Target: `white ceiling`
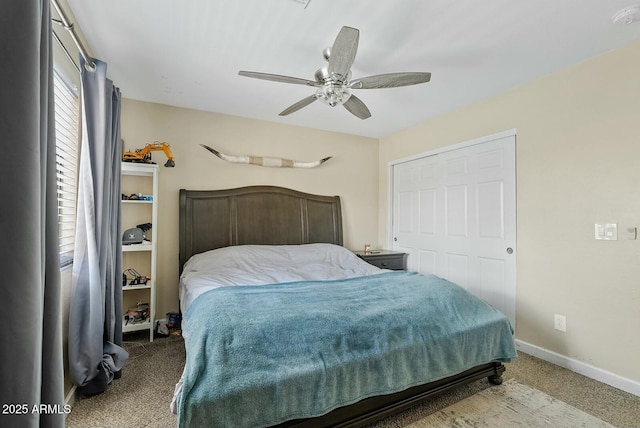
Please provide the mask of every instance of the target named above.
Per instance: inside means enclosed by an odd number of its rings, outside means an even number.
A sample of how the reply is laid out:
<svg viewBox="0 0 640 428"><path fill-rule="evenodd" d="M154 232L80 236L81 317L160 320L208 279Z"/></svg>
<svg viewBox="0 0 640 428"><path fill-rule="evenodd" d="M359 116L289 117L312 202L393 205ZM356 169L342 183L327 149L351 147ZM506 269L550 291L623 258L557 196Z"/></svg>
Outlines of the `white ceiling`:
<svg viewBox="0 0 640 428"><path fill-rule="evenodd" d="M640 39L640 22L614 25L611 18L617 11L634 4L634 0L375 0L223 0L67 0L75 19L96 57L108 63L108 75L127 98L378 138L385 136L436 116ZM399 71L428 71L433 74L430 83L400 88L353 90L370 110L373 117L361 121L341 107L333 108L318 102L286 117L277 116L283 109L314 92L315 88L237 76L239 70L259 71L313 80L315 71L325 64L321 51L331 45L343 24L360 29L359 49L352 70L353 78Z"/></svg>

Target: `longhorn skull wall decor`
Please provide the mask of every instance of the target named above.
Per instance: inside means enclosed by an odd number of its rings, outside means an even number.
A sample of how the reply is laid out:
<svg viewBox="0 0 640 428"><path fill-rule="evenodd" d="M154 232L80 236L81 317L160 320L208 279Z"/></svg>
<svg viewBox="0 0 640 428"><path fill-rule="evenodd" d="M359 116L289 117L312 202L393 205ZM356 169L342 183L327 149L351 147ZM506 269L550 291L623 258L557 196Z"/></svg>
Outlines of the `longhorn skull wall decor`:
<svg viewBox="0 0 640 428"><path fill-rule="evenodd" d="M203 144L199 144L204 148L211 152L219 158L228 162L235 163L250 164L271 167L282 167L305 168L312 168L320 165L332 158L332 156L327 157L319 160L306 162L287 159L269 157L249 156L237 156L224 154L215 149Z"/></svg>

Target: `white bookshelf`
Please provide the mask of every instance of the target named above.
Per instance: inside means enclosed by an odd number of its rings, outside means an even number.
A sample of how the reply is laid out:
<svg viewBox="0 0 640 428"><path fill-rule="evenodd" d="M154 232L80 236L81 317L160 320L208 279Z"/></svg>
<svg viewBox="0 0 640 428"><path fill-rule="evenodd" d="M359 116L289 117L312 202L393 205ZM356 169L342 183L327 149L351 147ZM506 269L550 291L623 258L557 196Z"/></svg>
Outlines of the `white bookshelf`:
<svg viewBox="0 0 640 428"><path fill-rule="evenodd" d="M126 283L123 287L123 306L122 310L123 318L123 333L144 330L149 330L149 340L153 341L156 307L157 244L158 234L157 224L158 206L158 165L126 162L122 162L121 179L121 192L126 195L134 194L141 194L151 196L151 200L122 200L122 228L121 233L140 224L151 223L151 229L145 232L146 240L139 244L122 245L123 270L133 269L141 275L151 277L145 285L129 285L131 279L129 275ZM149 303L149 313L147 319L140 322L128 323L124 316L130 307L135 307L139 303Z"/></svg>

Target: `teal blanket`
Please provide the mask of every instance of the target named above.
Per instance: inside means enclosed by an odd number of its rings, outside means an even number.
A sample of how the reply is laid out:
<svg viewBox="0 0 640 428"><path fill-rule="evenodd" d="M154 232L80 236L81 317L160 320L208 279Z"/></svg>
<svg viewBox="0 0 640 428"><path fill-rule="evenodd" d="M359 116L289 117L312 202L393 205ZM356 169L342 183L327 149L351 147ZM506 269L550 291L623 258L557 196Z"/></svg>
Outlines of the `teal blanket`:
<svg viewBox="0 0 640 428"><path fill-rule="evenodd" d="M438 277L406 272L389 272L376 275L337 281L302 282L257 286L224 287L212 290L198 297L185 313L187 356L182 390L178 400L178 423L180 427L257 427L274 425L290 419L313 417L371 396L391 393L456 374L474 366L494 361L508 362L516 356L511 326L504 315L458 286Z"/></svg>

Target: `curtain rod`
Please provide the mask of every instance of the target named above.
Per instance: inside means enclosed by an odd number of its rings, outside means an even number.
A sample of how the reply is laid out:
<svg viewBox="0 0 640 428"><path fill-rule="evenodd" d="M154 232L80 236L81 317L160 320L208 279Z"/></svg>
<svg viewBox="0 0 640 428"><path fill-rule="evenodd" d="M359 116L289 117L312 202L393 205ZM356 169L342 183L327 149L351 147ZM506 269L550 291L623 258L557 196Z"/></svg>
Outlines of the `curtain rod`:
<svg viewBox="0 0 640 428"><path fill-rule="evenodd" d="M53 19L51 20L59 24L69 32L82 57L84 58L85 62L85 68L91 71L95 71L96 67L95 63L88 55L86 50L76 34L72 23L70 23L67 17L62 9L56 0L50 0L52 5L53 5L61 19L62 20L57 20Z"/></svg>

